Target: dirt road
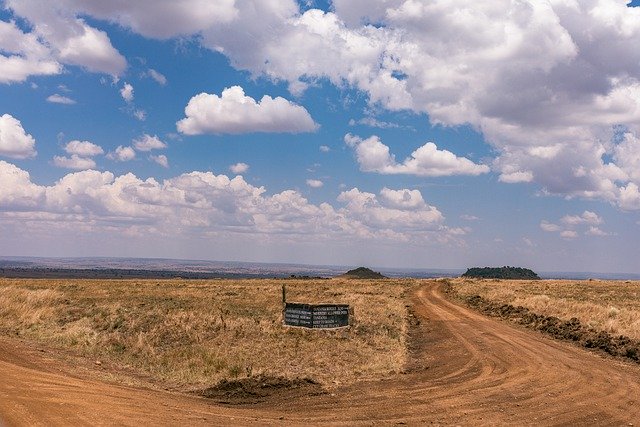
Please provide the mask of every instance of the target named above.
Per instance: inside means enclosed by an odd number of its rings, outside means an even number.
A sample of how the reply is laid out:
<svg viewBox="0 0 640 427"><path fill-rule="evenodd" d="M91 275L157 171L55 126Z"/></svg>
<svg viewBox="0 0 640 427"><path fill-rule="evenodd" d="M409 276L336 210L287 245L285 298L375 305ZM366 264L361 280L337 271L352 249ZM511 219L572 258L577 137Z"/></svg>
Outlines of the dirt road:
<svg viewBox="0 0 640 427"><path fill-rule="evenodd" d="M485 317L445 300L438 282L429 282L414 294L414 312L420 323L412 332L412 361L408 372L390 380L360 383L320 396L301 396L296 399L278 398L251 406L235 407L216 405L204 399L177 394L118 386L88 379L87 375L70 372L68 368L33 349L0 339L0 425L138 425L142 424L219 425L306 424L328 423L332 425L422 423L476 425L640 425L640 367L604 358L568 344Z"/></svg>

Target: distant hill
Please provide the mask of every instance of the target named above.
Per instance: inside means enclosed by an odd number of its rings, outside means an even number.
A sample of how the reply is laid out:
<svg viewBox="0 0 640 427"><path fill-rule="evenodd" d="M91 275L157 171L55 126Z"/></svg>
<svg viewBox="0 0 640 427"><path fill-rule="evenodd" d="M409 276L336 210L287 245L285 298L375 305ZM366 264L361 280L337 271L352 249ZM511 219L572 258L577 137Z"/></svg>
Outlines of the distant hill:
<svg viewBox="0 0 640 427"><path fill-rule="evenodd" d="M343 278L358 279L384 279L387 277L366 267L358 267L358 268L350 270L343 274L337 277Z"/></svg>
<svg viewBox="0 0 640 427"><path fill-rule="evenodd" d="M480 278L511 279L539 280L540 278L536 273L529 269L518 267L503 266L505 267L490 267L478 268L480 267L469 268L461 277Z"/></svg>

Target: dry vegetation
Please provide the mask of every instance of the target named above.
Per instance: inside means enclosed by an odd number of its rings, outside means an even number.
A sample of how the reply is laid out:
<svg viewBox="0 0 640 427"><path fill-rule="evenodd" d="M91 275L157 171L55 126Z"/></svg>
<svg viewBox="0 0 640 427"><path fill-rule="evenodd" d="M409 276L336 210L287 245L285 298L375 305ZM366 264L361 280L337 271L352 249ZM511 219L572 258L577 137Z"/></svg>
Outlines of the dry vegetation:
<svg viewBox="0 0 640 427"><path fill-rule="evenodd" d="M77 280L0 279L0 333L28 339L143 374L166 386L189 389L212 385L223 379L262 375L311 378L328 385L384 376L403 370L407 355L406 344L407 328L405 298L414 280L286 280L288 300L299 302L329 302L350 304L355 308L354 324L350 328L332 331L315 331L281 326L281 280Z"/></svg>
<svg viewBox="0 0 640 427"><path fill-rule="evenodd" d="M463 297L478 295L487 300L499 303L525 307L535 313L546 316L554 316L564 320L576 318L583 324L591 328L604 331L612 335L623 335L635 340L640 340L640 281L601 281L597 280L583 281L552 280L532 281L486 280L457 279L451 281L459 295Z"/></svg>

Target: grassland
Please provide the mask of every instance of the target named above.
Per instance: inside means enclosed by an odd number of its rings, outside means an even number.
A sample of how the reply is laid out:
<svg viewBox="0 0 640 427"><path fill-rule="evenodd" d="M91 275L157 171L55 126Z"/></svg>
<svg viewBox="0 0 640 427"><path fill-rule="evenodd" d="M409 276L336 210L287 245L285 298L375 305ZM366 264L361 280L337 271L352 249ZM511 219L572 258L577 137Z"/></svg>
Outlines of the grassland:
<svg viewBox="0 0 640 427"><path fill-rule="evenodd" d="M404 369L407 356L407 317L406 296L416 282L412 280L201 280L98 280L0 279L0 334L19 337L141 374L164 386L180 389L197 389L215 384L221 380L262 375L311 378L328 386L390 375ZM315 331L281 326L281 283L287 283L287 300L313 303L326 302L351 304L355 313L353 325L346 329L331 331Z"/></svg>
<svg viewBox="0 0 640 427"><path fill-rule="evenodd" d="M451 282L457 294L462 298L478 295L487 300L500 304L525 307L534 313L545 316L553 316L563 320L578 319L581 324L598 331L603 331L613 336L623 335L634 340L640 340L640 281L601 281L597 280L581 281L557 280L527 281L464 279L456 279Z"/></svg>

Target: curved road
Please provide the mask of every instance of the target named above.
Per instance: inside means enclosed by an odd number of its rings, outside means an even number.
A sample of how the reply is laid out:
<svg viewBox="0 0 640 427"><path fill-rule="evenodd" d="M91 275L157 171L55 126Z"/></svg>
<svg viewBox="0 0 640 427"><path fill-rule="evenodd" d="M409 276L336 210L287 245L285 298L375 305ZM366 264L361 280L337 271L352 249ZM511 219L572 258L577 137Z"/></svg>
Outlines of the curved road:
<svg viewBox="0 0 640 427"><path fill-rule="evenodd" d="M605 358L565 343L486 317L444 299L440 283L429 281L414 294L413 309L420 324L412 329L411 364L407 373L387 381L363 382L320 396L301 396L294 400L282 398L248 407L220 406L199 398L178 394L114 385L88 379L81 374L69 374L69 369L29 348L6 339L0 340L0 425L125 425L158 424L221 425L306 424L328 423L333 425L421 423L482 425L640 425L640 367Z"/></svg>

